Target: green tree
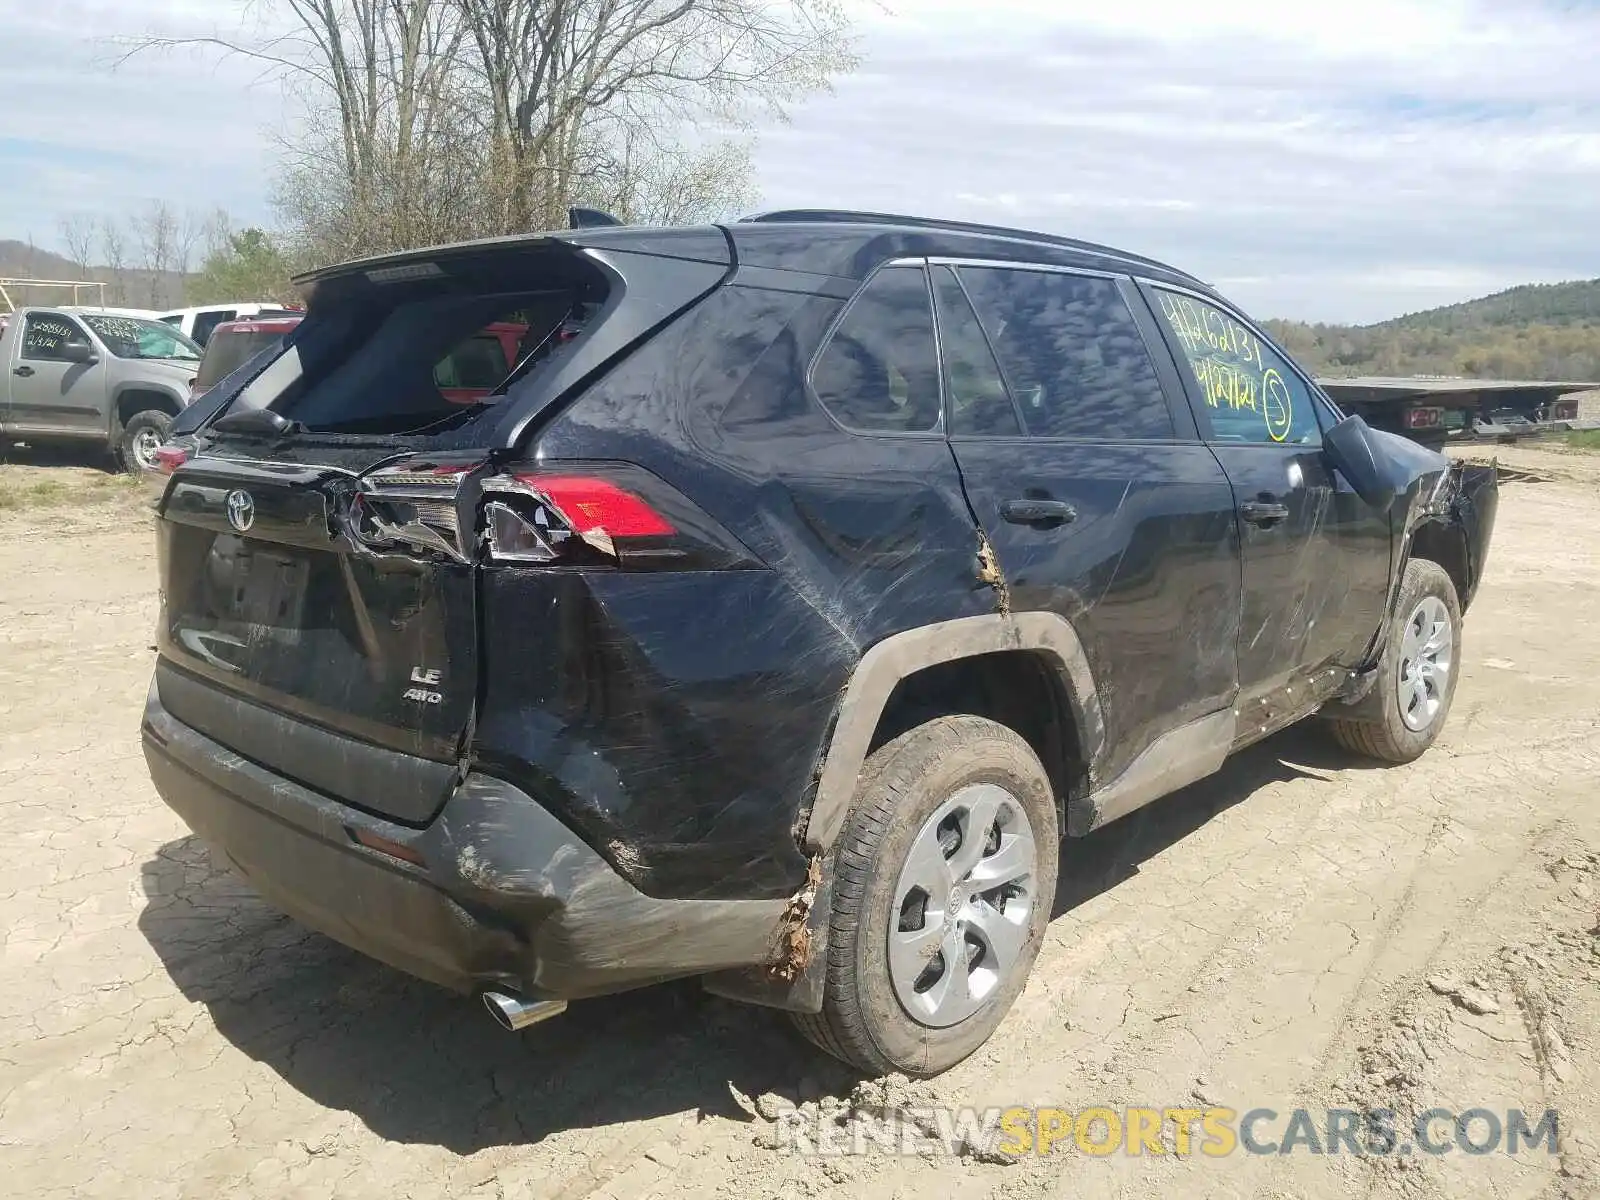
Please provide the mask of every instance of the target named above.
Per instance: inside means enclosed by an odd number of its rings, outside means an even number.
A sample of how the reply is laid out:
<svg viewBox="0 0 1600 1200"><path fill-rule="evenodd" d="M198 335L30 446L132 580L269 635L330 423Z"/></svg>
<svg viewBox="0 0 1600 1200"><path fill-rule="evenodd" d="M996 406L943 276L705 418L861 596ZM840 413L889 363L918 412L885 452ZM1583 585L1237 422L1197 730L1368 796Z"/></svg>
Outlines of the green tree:
<svg viewBox="0 0 1600 1200"><path fill-rule="evenodd" d="M289 281L296 268L289 255L263 230L254 227L235 232L224 231L211 247L189 289L192 302L200 304L245 300L274 300L280 303L294 301L295 293Z"/></svg>

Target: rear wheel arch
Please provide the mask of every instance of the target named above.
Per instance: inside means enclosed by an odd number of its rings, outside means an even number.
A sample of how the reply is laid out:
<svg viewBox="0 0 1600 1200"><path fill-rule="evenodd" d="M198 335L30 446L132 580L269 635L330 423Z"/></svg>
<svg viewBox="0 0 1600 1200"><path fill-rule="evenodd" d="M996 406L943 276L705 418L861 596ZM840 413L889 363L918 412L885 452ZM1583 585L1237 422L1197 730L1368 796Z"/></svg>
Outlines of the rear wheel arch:
<svg viewBox="0 0 1600 1200"><path fill-rule="evenodd" d="M1081 642L1071 624L1057 613L1030 612L961 618L904 631L873 645L863 656L846 689L822 760L816 794L805 824L802 844L812 854L830 849L842 828L863 764L874 749L916 725L937 716L961 713L993 719L1022 735L1046 765L1061 804L1091 782L1090 771L1103 745L1103 721L1092 673ZM1022 689L1022 695L1008 694L1008 686ZM1050 706L1045 713L1036 708L1042 701Z"/></svg>

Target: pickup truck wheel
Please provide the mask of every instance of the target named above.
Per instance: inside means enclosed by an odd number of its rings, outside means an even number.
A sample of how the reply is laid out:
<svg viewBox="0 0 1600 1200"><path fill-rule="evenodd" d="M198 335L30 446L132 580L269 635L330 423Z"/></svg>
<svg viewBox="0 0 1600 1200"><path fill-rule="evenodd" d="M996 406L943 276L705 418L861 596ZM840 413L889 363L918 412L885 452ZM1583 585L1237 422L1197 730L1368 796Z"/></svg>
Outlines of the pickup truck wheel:
<svg viewBox="0 0 1600 1200"><path fill-rule="evenodd" d="M986 719L966 715L941 717L905 732L869 757L838 847L823 1007L819 1014L793 1014L799 1030L825 1051L870 1074L936 1075L965 1058L989 1039L1025 985L1051 914L1058 864L1058 824L1052 788L1037 755L1015 731Z"/></svg>
<svg viewBox="0 0 1600 1200"><path fill-rule="evenodd" d="M1395 764L1413 761L1428 749L1440 734L1450 710L1458 676L1462 615L1453 582L1443 568L1430 560L1413 559L1407 565L1396 609L1395 625L1390 633L1372 693L1347 716L1334 716L1329 723L1334 737L1343 747L1364 756Z"/></svg>
<svg viewBox="0 0 1600 1200"><path fill-rule="evenodd" d="M122 469L131 473L154 470L157 466L155 452L166 441L172 418L168 414L155 410L146 410L133 415L124 425L116 449L116 457Z"/></svg>

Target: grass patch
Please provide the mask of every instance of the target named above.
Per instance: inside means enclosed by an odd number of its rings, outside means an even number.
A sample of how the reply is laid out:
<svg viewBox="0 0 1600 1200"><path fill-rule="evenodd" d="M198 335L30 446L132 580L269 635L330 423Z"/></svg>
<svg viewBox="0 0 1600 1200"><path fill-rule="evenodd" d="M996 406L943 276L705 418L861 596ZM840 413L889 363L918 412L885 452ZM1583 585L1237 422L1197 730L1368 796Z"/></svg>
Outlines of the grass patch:
<svg viewBox="0 0 1600 1200"><path fill-rule="evenodd" d="M100 472L82 473L68 470L59 475L40 476L37 470L11 472L0 466L0 511L16 511L38 508L51 508L82 504L99 504L138 494L142 483L137 476Z"/></svg>
<svg viewBox="0 0 1600 1200"><path fill-rule="evenodd" d="M1600 451L1600 430L1571 431L1567 435L1567 444L1572 448L1581 450Z"/></svg>

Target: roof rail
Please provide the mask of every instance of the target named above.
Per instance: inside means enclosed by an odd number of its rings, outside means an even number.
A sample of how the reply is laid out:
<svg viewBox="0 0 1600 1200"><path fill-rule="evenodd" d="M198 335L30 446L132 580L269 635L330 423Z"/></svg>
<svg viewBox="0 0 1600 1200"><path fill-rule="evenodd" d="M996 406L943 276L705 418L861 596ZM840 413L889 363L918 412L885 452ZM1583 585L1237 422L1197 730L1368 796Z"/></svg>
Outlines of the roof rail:
<svg viewBox="0 0 1600 1200"><path fill-rule="evenodd" d="M760 213L740 218L740 223L837 223L894 225L1004 237L1063 247L1117 258L1155 268L1198 282L1192 274L1155 259L1092 242L1029 230L972 222L860 211L823 209L790 209Z"/></svg>

